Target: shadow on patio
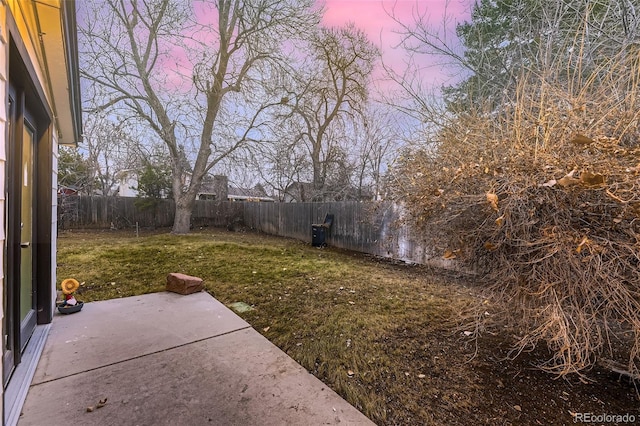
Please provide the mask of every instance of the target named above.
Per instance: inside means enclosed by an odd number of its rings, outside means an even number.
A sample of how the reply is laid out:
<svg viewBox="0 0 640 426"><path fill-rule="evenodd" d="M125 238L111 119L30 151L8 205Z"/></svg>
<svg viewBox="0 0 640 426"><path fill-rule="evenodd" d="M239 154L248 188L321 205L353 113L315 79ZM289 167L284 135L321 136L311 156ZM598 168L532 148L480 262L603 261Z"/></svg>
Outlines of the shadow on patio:
<svg viewBox="0 0 640 426"><path fill-rule="evenodd" d="M368 419L252 328L243 320L208 294L203 292L185 296L165 292L85 304L81 312L71 315L56 315L19 420L20 425L60 424L105 425L277 425L372 424Z"/></svg>

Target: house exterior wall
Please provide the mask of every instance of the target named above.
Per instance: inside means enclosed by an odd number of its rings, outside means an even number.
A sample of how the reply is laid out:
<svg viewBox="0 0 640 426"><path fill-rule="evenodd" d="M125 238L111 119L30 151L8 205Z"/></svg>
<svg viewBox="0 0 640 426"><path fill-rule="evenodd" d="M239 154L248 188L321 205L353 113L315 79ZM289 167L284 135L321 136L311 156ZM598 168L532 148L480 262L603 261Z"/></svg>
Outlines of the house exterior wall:
<svg viewBox="0 0 640 426"><path fill-rule="evenodd" d="M28 53L29 59L33 64L39 84L45 88L45 103L52 106L51 91L44 74L44 53L39 42L38 26L32 5L33 1L17 0L0 0L0 24L1 28L0 37L0 95L3 99L0 103L0 134L2 138L0 145L0 216L2 225L0 232L2 243L0 250L1 261L0 266L0 287L4 292L4 273L5 267L4 256L6 252L5 233L6 226L5 209L6 192L5 188L7 139L8 135L6 127L7 117L7 81L9 56L7 26L7 13L11 14L18 29L19 35ZM57 181L58 159L58 134L54 124L54 130L52 134L53 142L52 201L52 257L51 261L52 275L52 285L55 289L56 277L55 271L56 259L57 217ZM55 304L55 291L53 293L52 303Z"/></svg>
<svg viewBox="0 0 640 426"><path fill-rule="evenodd" d="M6 243L6 233L5 235L6 221L5 215L6 207L6 187L5 183L7 151L6 147L8 135L7 122L7 102L8 96L7 92L8 60L9 50L7 44L8 37L6 24L7 5L2 1L0 1L0 226L0 295L4 300L4 290ZM0 306L0 318L4 318L4 302ZM0 377L3 377L3 363L0 362ZM3 389L0 385L0 396L3 396ZM3 404L4 398L0 398L0 404Z"/></svg>
<svg viewBox="0 0 640 426"><path fill-rule="evenodd" d="M16 77L24 82L28 78L35 87L36 95L45 107L51 123L49 128L43 127L42 146L43 160L40 155L36 160L39 170L46 170L47 176L51 165L51 181L44 179L38 197L51 191L51 206L45 202L44 211L51 209L51 225L43 224L44 231L39 227L39 235L45 235L43 242L39 236L35 243L51 244L51 251L43 250L48 255L38 257L47 261L37 263L37 268L46 264L50 273L42 274L42 284L48 291L40 292L42 288L38 287L44 306L50 301L51 313L55 304L56 290L57 189L58 143L73 144L79 140L81 122L77 89L77 57L70 58L67 48L77 55L77 47L75 35L75 13L73 0L0 0L0 297L4 300L7 289L6 277L9 263L7 242L8 238L7 230L9 219L7 215L7 172L13 167L7 162L10 143L8 124L9 74L15 65L14 56L15 42L19 42L19 56L29 69L28 76L18 72L10 77L13 84ZM5 407L5 400L11 392L6 392L4 387L0 385L0 408L6 415L9 403ZM6 323L4 304L0 302L0 317ZM38 323L46 323L52 319L41 319L38 313ZM0 377L2 377L3 362L0 362ZM40 212L39 217L49 216ZM72 21L67 21L70 12ZM67 129L66 133L62 134L62 128ZM30 94L34 93L30 87Z"/></svg>
<svg viewBox="0 0 640 426"><path fill-rule="evenodd" d="M128 175L121 178L118 184L118 196L123 197L134 197L138 196L138 192L135 188L138 186L137 177Z"/></svg>

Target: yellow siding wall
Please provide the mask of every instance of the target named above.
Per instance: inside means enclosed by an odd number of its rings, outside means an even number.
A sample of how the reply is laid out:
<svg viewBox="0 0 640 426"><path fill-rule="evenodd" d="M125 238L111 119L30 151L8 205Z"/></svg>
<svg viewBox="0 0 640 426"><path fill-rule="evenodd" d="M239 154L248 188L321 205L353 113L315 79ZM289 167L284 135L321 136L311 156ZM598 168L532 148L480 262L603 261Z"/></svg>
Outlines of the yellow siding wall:
<svg viewBox="0 0 640 426"><path fill-rule="evenodd" d="M43 52L41 51L37 31L37 26L33 8L33 2L22 0L8 0L7 3L16 22L22 40L27 50L28 55L35 67L38 79L44 86L45 79L43 73L42 66L37 66L44 63L43 58ZM49 95L48 91L44 90L47 97ZM52 100L48 99L49 105Z"/></svg>

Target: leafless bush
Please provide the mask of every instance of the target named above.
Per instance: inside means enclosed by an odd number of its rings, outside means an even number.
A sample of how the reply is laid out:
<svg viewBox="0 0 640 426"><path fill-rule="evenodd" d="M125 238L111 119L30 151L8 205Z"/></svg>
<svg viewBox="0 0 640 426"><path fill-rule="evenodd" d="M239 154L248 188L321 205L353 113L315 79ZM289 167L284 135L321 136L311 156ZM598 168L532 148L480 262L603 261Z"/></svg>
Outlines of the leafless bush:
<svg viewBox="0 0 640 426"><path fill-rule="evenodd" d="M396 195L405 202L423 231L448 259L453 257L477 269L491 299L504 308L502 318L521 330L513 349L520 351L545 342L553 355L542 367L560 375L584 371L603 358L623 359L632 375L640 370L640 148L639 109L640 55L629 49L589 70L560 69L542 75L533 72L519 77L517 89L506 96L500 110L473 110L453 115L442 127L436 145L406 154L399 162L394 183Z"/></svg>

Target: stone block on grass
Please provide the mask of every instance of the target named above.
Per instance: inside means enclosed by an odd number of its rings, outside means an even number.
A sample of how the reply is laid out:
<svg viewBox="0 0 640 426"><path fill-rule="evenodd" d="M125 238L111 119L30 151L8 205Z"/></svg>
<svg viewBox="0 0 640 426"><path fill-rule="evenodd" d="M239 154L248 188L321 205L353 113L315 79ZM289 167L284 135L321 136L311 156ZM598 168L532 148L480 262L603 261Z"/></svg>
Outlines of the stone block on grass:
<svg viewBox="0 0 640 426"><path fill-rule="evenodd" d="M166 290L172 292L184 295L186 295L202 291L204 287L202 278L200 278L179 273L169 273L167 276Z"/></svg>

